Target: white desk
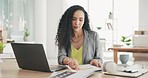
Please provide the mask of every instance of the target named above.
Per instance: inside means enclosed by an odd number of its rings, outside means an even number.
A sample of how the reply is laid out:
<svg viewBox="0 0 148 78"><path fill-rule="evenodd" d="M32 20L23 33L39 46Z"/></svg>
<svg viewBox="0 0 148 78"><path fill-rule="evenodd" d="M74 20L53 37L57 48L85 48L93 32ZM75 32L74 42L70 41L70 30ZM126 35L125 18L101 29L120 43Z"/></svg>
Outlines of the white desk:
<svg viewBox="0 0 148 78"><path fill-rule="evenodd" d="M47 78L52 74L48 72L42 72L27 70L25 70L18 68L17 64L15 59L3 59L3 61L4 62L0 63L0 78ZM126 77L113 76L109 75L105 75L101 72L96 72L89 77L90 78L124 78ZM146 74L139 77L140 78L147 78L148 77L148 73Z"/></svg>

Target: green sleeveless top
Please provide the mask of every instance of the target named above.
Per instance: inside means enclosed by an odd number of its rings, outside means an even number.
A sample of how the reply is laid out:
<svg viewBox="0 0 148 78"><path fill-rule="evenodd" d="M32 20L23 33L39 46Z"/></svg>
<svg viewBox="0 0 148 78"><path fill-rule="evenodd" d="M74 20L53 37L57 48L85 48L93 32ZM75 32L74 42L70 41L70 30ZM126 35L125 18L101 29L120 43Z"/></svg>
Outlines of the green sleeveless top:
<svg viewBox="0 0 148 78"><path fill-rule="evenodd" d="M78 60L79 65L82 65L82 50L83 46L82 46L77 50L71 43L71 58L74 58Z"/></svg>

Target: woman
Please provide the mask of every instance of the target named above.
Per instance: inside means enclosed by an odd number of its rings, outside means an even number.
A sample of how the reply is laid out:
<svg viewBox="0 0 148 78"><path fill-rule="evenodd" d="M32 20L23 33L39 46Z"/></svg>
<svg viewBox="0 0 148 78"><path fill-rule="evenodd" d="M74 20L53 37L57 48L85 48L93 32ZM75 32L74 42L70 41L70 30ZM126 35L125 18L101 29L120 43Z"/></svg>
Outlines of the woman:
<svg viewBox="0 0 148 78"><path fill-rule="evenodd" d="M98 67L101 66L101 53L99 51L99 38L98 34L90 29L89 21L87 12L84 9L84 8L78 5L73 5L75 6L72 6L66 10L61 19L59 24L57 33L56 38L56 42L58 46L59 51L58 54L58 60L59 64L69 65L72 69L78 70L80 64L91 64Z"/></svg>

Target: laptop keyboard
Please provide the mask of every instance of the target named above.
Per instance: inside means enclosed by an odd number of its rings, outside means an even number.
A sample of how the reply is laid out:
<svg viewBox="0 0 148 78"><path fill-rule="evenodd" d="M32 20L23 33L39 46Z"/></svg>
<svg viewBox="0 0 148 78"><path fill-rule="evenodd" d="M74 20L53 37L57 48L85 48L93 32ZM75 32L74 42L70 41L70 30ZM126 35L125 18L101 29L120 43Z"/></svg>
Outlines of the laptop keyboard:
<svg viewBox="0 0 148 78"><path fill-rule="evenodd" d="M49 77L52 78L64 78L73 74L77 72L65 71L61 73L56 75L57 76Z"/></svg>

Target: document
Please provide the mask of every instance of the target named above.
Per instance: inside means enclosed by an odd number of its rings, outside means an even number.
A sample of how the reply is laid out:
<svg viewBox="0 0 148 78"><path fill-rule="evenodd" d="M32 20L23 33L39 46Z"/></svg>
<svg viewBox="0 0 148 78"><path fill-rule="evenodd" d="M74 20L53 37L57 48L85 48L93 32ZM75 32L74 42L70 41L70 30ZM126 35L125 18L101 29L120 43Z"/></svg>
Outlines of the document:
<svg viewBox="0 0 148 78"><path fill-rule="evenodd" d="M97 67L89 64L84 64L86 65L79 65L80 70L77 71L72 69L68 66L68 69L73 72L77 72L85 70L92 70L97 71L101 71L103 69L101 67Z"/></svg>
<svg viewBox="0 0 148 78"><path fill-rule="evenodd" d="M62 77L67 78L86 78L96 71L101 71L102 70L100 66L100 68L93 66L89 64L85 64L87 65L80 65L80 70L77 71L72 69L68 66L68 70L63 71L58 73L56 72L55 74L55 72L48 78L54 78L58 77L59 78L64 78Z"/></svg>
<svg viewBox="0 0 148 78"><path fill-rule="evenodd" d="M80 70L74 72L77 72L65 78L86 78L92 74L96 71L98 71L102 70L100 66L100 68L89 64L85 64L87 65L80 65Z"/></svg>

